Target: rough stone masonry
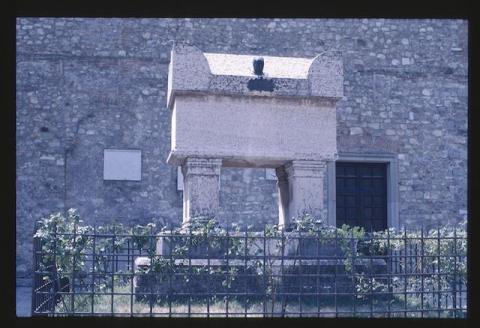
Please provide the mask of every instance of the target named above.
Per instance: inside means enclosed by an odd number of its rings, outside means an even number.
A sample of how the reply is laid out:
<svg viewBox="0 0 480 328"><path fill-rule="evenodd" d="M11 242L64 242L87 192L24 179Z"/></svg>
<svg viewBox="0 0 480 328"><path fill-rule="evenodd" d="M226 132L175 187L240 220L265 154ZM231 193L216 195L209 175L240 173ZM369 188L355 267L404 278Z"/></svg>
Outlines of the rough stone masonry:
<svg viewBox="0 0 480 328"><path fill-rule="evenodd" d="M461 20L308 19L113 19L91 18L18 18L17 22L16 141L17 196L16 213L17 277L28 277L31 270L33 222L50 213L76 206L86 223L122 222L126 224L148 223L180 225L182 215L182 192L177 189L177 169L166 162L170 147L170 113L167 107L167 77L173 40L189 43L208 53L223 53L310 58L325 51L341 52L344 68L344 96L337 104L337 148L339 154L391 154L398 163L398 217L400 224L424 224L455 221L467 215L467 140L468 24ZM260 230L265 224L278 222L276 181L267 179L263 168L221 168L218 218L224 224L235 222L252 224ZM141 181L104 180L104 149L141 149ZM325 178L324 195L329 187Z"/></svg>

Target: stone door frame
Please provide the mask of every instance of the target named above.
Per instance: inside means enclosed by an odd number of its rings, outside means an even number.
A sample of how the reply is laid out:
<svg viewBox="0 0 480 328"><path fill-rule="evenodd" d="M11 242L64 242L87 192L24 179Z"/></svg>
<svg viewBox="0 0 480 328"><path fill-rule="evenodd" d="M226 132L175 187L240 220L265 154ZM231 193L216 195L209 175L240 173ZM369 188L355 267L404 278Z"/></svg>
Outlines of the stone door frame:
<svg viewBox="0 0 480 328"><path fill-rule="evenodd" d="M399 220L399 203L398 180L398 162L396 154L386 153L369 153L369 154L349 152L339 152L338 155L337 161L347 162L374 163L383 163L387 164L387 224L388 228L400 228L401 226ZM328 224L332 226L336 226L336 176L335 161L329 161L327 164L327 193L328 215Z"/></svg>

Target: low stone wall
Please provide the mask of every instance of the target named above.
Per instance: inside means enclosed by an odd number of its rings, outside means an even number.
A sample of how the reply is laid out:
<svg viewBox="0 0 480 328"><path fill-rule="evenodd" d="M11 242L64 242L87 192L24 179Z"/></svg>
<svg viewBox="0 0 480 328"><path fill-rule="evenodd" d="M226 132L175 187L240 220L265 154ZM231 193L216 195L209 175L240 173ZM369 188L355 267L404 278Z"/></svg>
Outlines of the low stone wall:
<svg viewBox="0 0 480 328"><path fill-rule="evenodd" d="M209 237L210 241L217 240L216 247L207 247L205 242L195 245L191 245L188 255L193 258L226 258L227 249L233 239L239 240L244 243L247 238L249 243L246 255L250 256L265 251L265 256L280 256L283 247L283 256L301 256L314 257L318 256L333 257L331 256L340 257L344 255L344 251L341 246L341 240L340 236L336 242L334 238L326 239L319 241L316 235L301 234L297 232L285 232L283 245L282 244L281 235L270 237L266 237L263 232L248 232L247 237L243 232L229 233L229 236L215 236ZM174 247L179 245L182 241L188 243L188 238L201 238L201 236L193 234L189 235L188 231L173 237L168 233L164 234L160 233L157 240L156 247L156 254L169 257ZM356 241L347 246L355 253L357 249Z"/></svg>
<svg viewBox="0 0 480 328"><path fill-rule="evenodd" d="M341 249L340 240L321 241L314 237L302 237L296 232L285 233L283 245L280 238L264 237L262 232L248 233L247 240L252 241L245 253L233 255L228 252L227 241L231 242L231 238L242 238L242 233L233 234L228 237L211 237L218 239L215 247L207 246L206 240L197 244L181 255L175 254L172 238L187 238L181 241L185 243L192 235L187 234L174 236L160 234L157 244L156 255L170 263L162 268L161 272L141 273L135 277L134 286L137 300L147 299L150 293L155 300L167 300L167 294L173 295L175 300L187 299L190 295L194 297L204 297L208 294L239 296L243 295L249 299L262 298L272 293L286 293L287 297L297 297L301 294L306 294L307 298L315 295L333 293L355 293L356 281L354 274L378 275L387 273L387 261L381 258L357 258L352 268L347 267L347 263L357 252L355 243ZM148 257L138 257L135 261L135 272L147 272L152 260ZM387 278L378 276L377 281L387 283Z"/></svg>
<svg viewBox="0 0 480 328"><path fill-rule="evenodd" d="M231 263L227 266L224 261L204 259L191 260L190 265L187 260L176 260L174 270L163 273L148 273L136 275L134 279L134 289L137 302L142 300L167 301L169 295L173 296L173 300L178 301L193 299L205 299L209 295L221 293L229 293L233 296L242 296L237 294L249 294L254 296L262 291L262 279L256 273L253 267L245 267L239 263ZM142 257L135 260L135 267L143 266L144 268L148 266L149 258Z"/></svg>
<svg viewBox="0 0 480 328"><path fill-rule="evenodd" d="M195 259L191 260L175 260L175 273L159 273L141 274L135 277L134 285L136 300L147 300L149 294L156 294L151 296L155 300L166 300L169 293L175 301L185 300L189 297L203 299L208 295L218 294L222 296L226 294L237 298L262 299L272 293L279 294L285 293L287 299L304 294L306 298L313 297L322 294L332 296L336 293L355 293L356 281L353 275L345 270L345 265L342 260L277 260L264 269L269 273L264 274L263 268L255 268L253 261L232 260L226 265L226 260L210 259ZM385 261L381 259L367 260L369 259L357 260L354 271L357 274L381 275L387 273L387 266ZM377 277L378 282L387 284L387 277ZM148 258L137 258L137 262L147 262ZM231 274L233 268L236 274Z"/></svg>

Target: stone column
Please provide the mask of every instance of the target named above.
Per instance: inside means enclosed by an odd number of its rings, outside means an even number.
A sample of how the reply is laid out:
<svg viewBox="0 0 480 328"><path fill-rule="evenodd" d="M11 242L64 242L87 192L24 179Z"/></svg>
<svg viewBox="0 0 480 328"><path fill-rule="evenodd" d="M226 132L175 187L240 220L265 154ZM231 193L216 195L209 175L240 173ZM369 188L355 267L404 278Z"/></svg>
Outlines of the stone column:
<svg viewBox="0 0 480 328"><path fill-rule="evenodd" d="M188 224L191 218L198 217L212 218L216 216L219 206L220 169L222 164L222 159L208 158L187 158L182 166L182 171L184 178L183 203L183 225Z"/></svg>
<svg viewBox="0 0 480 328"><path fill-rule="evenodd" d="M276 169L277 183L278 198L279 208L279 223L278 223L280 227L284 227L286 222L289 220L288 214L289 198L289 188L288 183L287 174L283 166Z"/></svg>
<svg viewBox="0 0 480 328"><path fill-rule="evenodd" d="M279 199L281 199L282 214L280 215L279 222L279 226L288 226L292 218L308 213L314 216L321 217L324 211L324 195L323 191L324 185L324 180L326 169L326 161L305 161L295 160L286 164L284 170L287 182L286 184L284 175L277 173L279 179ZM276 170L281 173L282 170ZM288 185L288 194L286 191ZM281 176L283 180L280 180Z"/></svg>

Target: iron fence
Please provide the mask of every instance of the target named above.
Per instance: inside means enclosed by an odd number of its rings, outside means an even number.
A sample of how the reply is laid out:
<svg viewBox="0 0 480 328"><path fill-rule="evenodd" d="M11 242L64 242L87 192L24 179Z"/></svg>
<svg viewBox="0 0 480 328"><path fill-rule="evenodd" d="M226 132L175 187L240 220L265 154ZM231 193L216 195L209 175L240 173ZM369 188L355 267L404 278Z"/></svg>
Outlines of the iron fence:
<svg viewBox="0 0 480 328"><path fill-rule="evenodd" d="M356 234L354 230L326 229L303 231L265 230L261 232L244 230L192 229L157 231L152 227L141 230L94 227L80 231L75 226L72 232L58 231L34 238L34 281L32 299L32 314L55 316L146 316L173 317L423 317L443 317L464 318L467 312L466 251L466 235L464 230L455 228L430 230L388 230L382 233Z"/></svg>

